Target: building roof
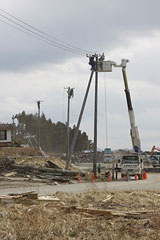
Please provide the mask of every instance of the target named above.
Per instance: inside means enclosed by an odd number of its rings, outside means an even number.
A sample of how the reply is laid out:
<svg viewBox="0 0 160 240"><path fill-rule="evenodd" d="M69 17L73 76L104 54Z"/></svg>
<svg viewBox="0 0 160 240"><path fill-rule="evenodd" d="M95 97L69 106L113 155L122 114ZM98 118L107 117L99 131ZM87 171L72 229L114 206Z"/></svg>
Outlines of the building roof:
<svg viewBox="0 0 160 240"><path fill-rule="evenodd" d="M8 124L0 123L0 130L11 130L12 128L12 124Z"/></svg>

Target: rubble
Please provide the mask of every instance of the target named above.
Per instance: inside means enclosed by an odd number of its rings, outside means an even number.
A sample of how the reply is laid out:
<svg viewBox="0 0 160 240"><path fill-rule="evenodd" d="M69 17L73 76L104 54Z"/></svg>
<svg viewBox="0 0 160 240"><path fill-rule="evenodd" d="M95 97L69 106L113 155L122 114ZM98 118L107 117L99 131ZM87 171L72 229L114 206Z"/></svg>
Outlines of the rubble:
<svg viewBox="0 0 160 240"><path fill-rule="evenodd" d="M65 161L57 157L48 156L48 157L41 156L37 150L33 148L28 147L24 148L20 147L7 147L5 148L0 148L0 167L1 171L0 174L2 178L8 179L11 181L14 177L20 180L21 181L20 177L21 178L25 178L35 182L37 179L37 183L38 182L43 179L43 182L48 183L48 184L56 182L63 183L71 182L71 180L74 180L76 175L77 175L77 170L71 166L67 172L65 169ZM4 155L2 157L2 154L6 154Z"/></svg>

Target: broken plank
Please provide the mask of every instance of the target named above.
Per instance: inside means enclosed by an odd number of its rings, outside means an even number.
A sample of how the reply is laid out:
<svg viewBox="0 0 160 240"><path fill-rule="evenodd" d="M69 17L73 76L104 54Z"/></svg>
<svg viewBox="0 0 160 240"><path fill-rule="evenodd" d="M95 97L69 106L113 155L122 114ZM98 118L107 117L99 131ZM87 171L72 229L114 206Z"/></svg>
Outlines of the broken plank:
<svg viewBox="0 0 160 240"><path fill-rule="evenodd" d="M79 212L87 213L95 215L105 215L109 216L112 215L111 211L107 210L99 209L87 208L83 208L74 206L68 207L63 206L62 208L65 209L70 212L70 211L74 211Z"/></svg>
<svg viewBox="0 0 160 240"><path fill-rule="evenodd" d="M58 202L61 200L59 198L52 196L38 196L38 200L41 201L53 201Z"/></svg>
<svg viewBox="0 0 160 240"><path fill-rule="evenodd" d="M97 209L89 208L84 208L73 206L70 207L64 206L62 208L67 210L69 212L74 211L80 213L86 213L94 215L101 215L109 217L122 217L133 218L137 218L141 219L144 218L148 218L148 216L152 216L151 215L154 211L151 210L147 211L148 210L144 211L130 212L125 212L110 210Z"/></svg>

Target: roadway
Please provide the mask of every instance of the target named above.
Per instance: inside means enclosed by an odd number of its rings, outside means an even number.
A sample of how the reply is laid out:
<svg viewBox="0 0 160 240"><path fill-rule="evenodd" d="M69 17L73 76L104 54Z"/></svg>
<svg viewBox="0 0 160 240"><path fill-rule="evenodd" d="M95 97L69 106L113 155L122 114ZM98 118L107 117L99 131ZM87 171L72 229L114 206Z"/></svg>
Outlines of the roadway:
<svg viewBox="0 0 160 240"><path fill-rule="evenodd" d="M10 193L19 193L33 191L43 195L50 195L55 193L58 191L69 192L76 193L83 192L94 189L95 190L120 191L119 190L133 191L136 190L160 190L160 174L148 174L146 180L139 180L137 181L131 180L127 182L126 181L96 182L79 183L75 181L75 183L73 184L69 184L49 185L40 183L22 182L22 184L14 182L11 184L3 182L3 186L1 182L0 184L0 195L6 195Z"/></svg>

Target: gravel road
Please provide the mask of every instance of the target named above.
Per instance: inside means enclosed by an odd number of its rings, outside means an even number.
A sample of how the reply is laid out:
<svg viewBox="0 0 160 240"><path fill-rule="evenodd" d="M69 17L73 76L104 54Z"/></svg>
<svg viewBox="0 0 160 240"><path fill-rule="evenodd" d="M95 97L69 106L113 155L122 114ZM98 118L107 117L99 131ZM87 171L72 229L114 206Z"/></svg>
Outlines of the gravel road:
<svg viewBox="0 0 160 240"><path fill-rule="evenodd" d="M91 189L106 190L110 191L129 190L131 191L136 190L160 190L160 174L148 174L146 180L140 180L136 181L132 180L127 182L125 181L111 182L82 183L68 184L56 185L54 186L41 183L21 182L0 182L0 195L6 195L10 193L20 193L24 192L33 191L37 192L37 193L46 195L53 194L58 191L72 192L73 193L83 192L87 191Z"/></svg>

